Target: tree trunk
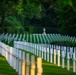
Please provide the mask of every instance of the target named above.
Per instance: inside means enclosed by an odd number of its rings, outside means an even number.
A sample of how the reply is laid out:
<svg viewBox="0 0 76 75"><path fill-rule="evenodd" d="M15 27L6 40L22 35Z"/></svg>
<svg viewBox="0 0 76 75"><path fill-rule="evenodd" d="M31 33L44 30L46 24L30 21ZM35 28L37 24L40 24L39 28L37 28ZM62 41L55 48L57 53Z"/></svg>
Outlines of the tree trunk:
<svg viewBox="0 0 76 75"><path fill-rule="evenodd" d="M5 18L5 11L2 12L1 21L1 33L3 33L5 28L4 22Z"/></svg>

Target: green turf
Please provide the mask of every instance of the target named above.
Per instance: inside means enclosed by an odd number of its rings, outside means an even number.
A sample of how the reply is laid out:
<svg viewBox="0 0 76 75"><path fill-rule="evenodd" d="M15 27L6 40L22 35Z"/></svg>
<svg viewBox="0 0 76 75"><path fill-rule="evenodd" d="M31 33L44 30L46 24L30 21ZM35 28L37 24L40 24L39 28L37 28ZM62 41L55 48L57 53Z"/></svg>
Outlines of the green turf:
<svg viewBox="0 0 76 75"><path fill-rule="evenodd" d="M18 73L10 66L9 65L5 58L4 57L0 55L0 75L18 75Z"/></svg>
<svg viewBox="0 0 76 75"><path fill-rule="evenodd" d="M76 75L76 73L73 73L72 70L67 71L66 66L64 69L60 66L59 68L57 65L49 63L50 62L44 62L43 60L43 72L44 70L43 75L52 75L50 74L55 75Z"/></svg>
<svg viewBox="0 0 76 75"><path fill-rule="evenodd" d="M41 75L76 75L76 73L73 73L72 68L72 66L69 66L71 67L69 71L67 70L66 65L65 63L65 68L60 67L62 66L58 67L56 63L56 66L55 64L51 64L51 63L44 60L42 60L42 62L43 74ZM32 54L33 55L32 53L25 51L25 53L29 53L30 55L30 59ZM37 56L35 56L35 61L37 64ZM72 65L72 63L70 64ZM66 61L65 60L65 62L66 62Z"/></svg>
<svg viewBox="0 0 76 75"><path fill-rule="evenodd" d="M62 68L61 66L60 67L57 66L57 64L55 65L55 64L52 64L50 62L47 62L48 61L42 60L43 74L42 75L76 75L76 73L74 73L72 72L73 70L72 70L72 61L71 61L71 66L70 67L71 67L69 71L68 72L66 67L66 61L65 61L65 68ZM8 74L8 71L7 74L5 74L5 75L16 75L16 74ZM30 57L32 55L32 53L30 53ZM35 56L36 61L37 60L37 57ZM29 53L29 52L25 51L26 53ZM0 69L1 72L4 73L1 71L1 68ZM0 59L0 62L1 62L1 59ZM15 73L15 71L12 72ZM1 66L1 63L0 63ZM9 64L8 67L9 67ZM62 62L62 61L61 62ZM4 67L5 68L5 67ZM7 69L7 68L6 68ZM2 75L2 74L1 74ZM4 74L3 75L4 75Z"/></svg>

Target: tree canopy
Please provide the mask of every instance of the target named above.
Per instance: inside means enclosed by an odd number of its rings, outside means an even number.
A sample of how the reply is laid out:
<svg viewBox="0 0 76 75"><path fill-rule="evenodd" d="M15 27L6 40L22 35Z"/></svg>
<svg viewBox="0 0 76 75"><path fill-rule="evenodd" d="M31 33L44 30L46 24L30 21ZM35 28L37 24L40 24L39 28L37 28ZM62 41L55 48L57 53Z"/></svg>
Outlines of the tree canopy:
<svg viewBox="0 0 76 75"><path fill-rule="evenodd" d="M35 30L39 31L36 28L40 27L45 27L46 29L46 27L50 28L48 27L53 28L51 27L55 28L54 32L55 31L62 34L66 34L74 36L76 35L75 33L76 31L76 0L1 0L0 3L0 32L8 32L17 33L18 30L18 33L21 33L22 30L24 32L28 30L25 28L29 27L29 28L33 27L31 28L36 27L33 29L33 33L34 31ZM48 31L52 31L51 29Z"/></svg>

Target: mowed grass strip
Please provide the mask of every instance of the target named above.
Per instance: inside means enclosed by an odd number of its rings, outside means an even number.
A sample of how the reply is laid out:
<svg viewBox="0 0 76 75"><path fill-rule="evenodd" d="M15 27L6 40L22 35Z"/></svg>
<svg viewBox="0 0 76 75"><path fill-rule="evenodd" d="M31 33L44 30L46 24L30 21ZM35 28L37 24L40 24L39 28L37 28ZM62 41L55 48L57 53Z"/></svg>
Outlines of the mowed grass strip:
<svg viewBox="0 0 76 75"><path fill-rule="evenodd" d="M76 75L76 73L71 72L74 71L72 70L72 64L73 64L71 60L70 65L71 66L70 70L68 71L66 67L66 60L65 60L65 68L62 68L61 66L60 67L57 66L57 64L55 65L55 64L51 64L50 62L47 62L48 61L42 60L42 68L43 68L43 74L42 75ZM13 73L10 74L10 73L8 74L6 73L6 74L0 74L0 75L18 75L18 74L13 74ZM23 50L22 51L25 51L25 53L29 53L30 54L30 56L33 55L32 53L28 52L27 51ZM35 61L37 66L37 56L35 56L35 59L36 61ZM61 60L61 63L62 63L62 60ZM11 71L14 72L14 71ZM0 61L1 62L1 60ZM53 61L55 61L53 60ZM1 70L1 68L0 69ZM13 46L12 46L13 47ZM30 57L31 58L31 57ZM54 58L53 58L54 59ZM8 63L7 63L8 64ZM9 65L8 65L9 66ZM4 68L5 68L5 67ZM7 70L7 69L6 69ZM6 71L7 72L7 71ZM1 72L0 72L1 73ZM35 75L36 75L36 74Z"/></svg>
<svg viewBox="0 0 76 75"><path fill-rule="evenodd" d="M63 69L61 66L59 68L57 65L53 64L50 63L45 61L44 63L44 60L42 65L43 67L43 72L44 70L43 75L76 75L76 73L73 73L70 69L68 72L66 68Z"/></svg>
<svg viewBox="0 0 76 75"><path fill-rule="evenodd" d="M45 61L46 60L42 60L42 62L43 74L41 75L76 75L76 73L73 73L72 70L67 71L67 69L65 67L64 69L60 66L59 68L57 65L53 64L50 63ZM5 58L4 57L0 55L0 75L18 75L18 73L10 66L9 65ZM37 66L37 56L35 56L35 62ZM25 51L25 52L30 54L30 59L32 54L33 55L32 53ZM36 72L37 72L37 71L36 70ZM35 75L36 75L36 74L35 73Z"/></svg>
<svg viewBox="0 0 76 75"><path fill-rule="evenodd" d="M76 73L73 72L72 67L68 72L67 67L63 68L61 66L59 67L58 68L57 64L51 64L51 63L44 60L42 60L42 62L43 74L41 75L76 75ZM24 51L25 53L29 53L30 55L30 59L32 54L33 55L35 55L27 51L21 50ZM35 61L37 67L37 56L35 56ZM34 74L36 75L38 73ZM36 72L37 72L37 71L36 70Z"/></svg>
<svg viewBox="0 0 76 75"><path fill-rule="evenodd" d="M0 75L18 75L18 74L8 63L5 58L1 55L0 56Z"/></svg>

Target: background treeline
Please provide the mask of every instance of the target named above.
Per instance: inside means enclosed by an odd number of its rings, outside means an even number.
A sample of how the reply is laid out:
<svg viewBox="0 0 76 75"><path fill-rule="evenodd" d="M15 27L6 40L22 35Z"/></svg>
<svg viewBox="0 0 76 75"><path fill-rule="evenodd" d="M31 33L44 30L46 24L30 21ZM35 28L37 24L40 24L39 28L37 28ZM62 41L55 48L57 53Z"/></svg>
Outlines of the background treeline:
<svg viewBox="0 0 76 75"><path fill-rule="evenodd" d="M49 33L59 33L67 35L67 34L69 35L76 36L76 0L1 0L0 3L0 32L3 33L3 32L5 33L9 32L7 33L26 33L24 32L33 33L42 33L43 31L44 26L46 28L46 32Z"/></svg>

